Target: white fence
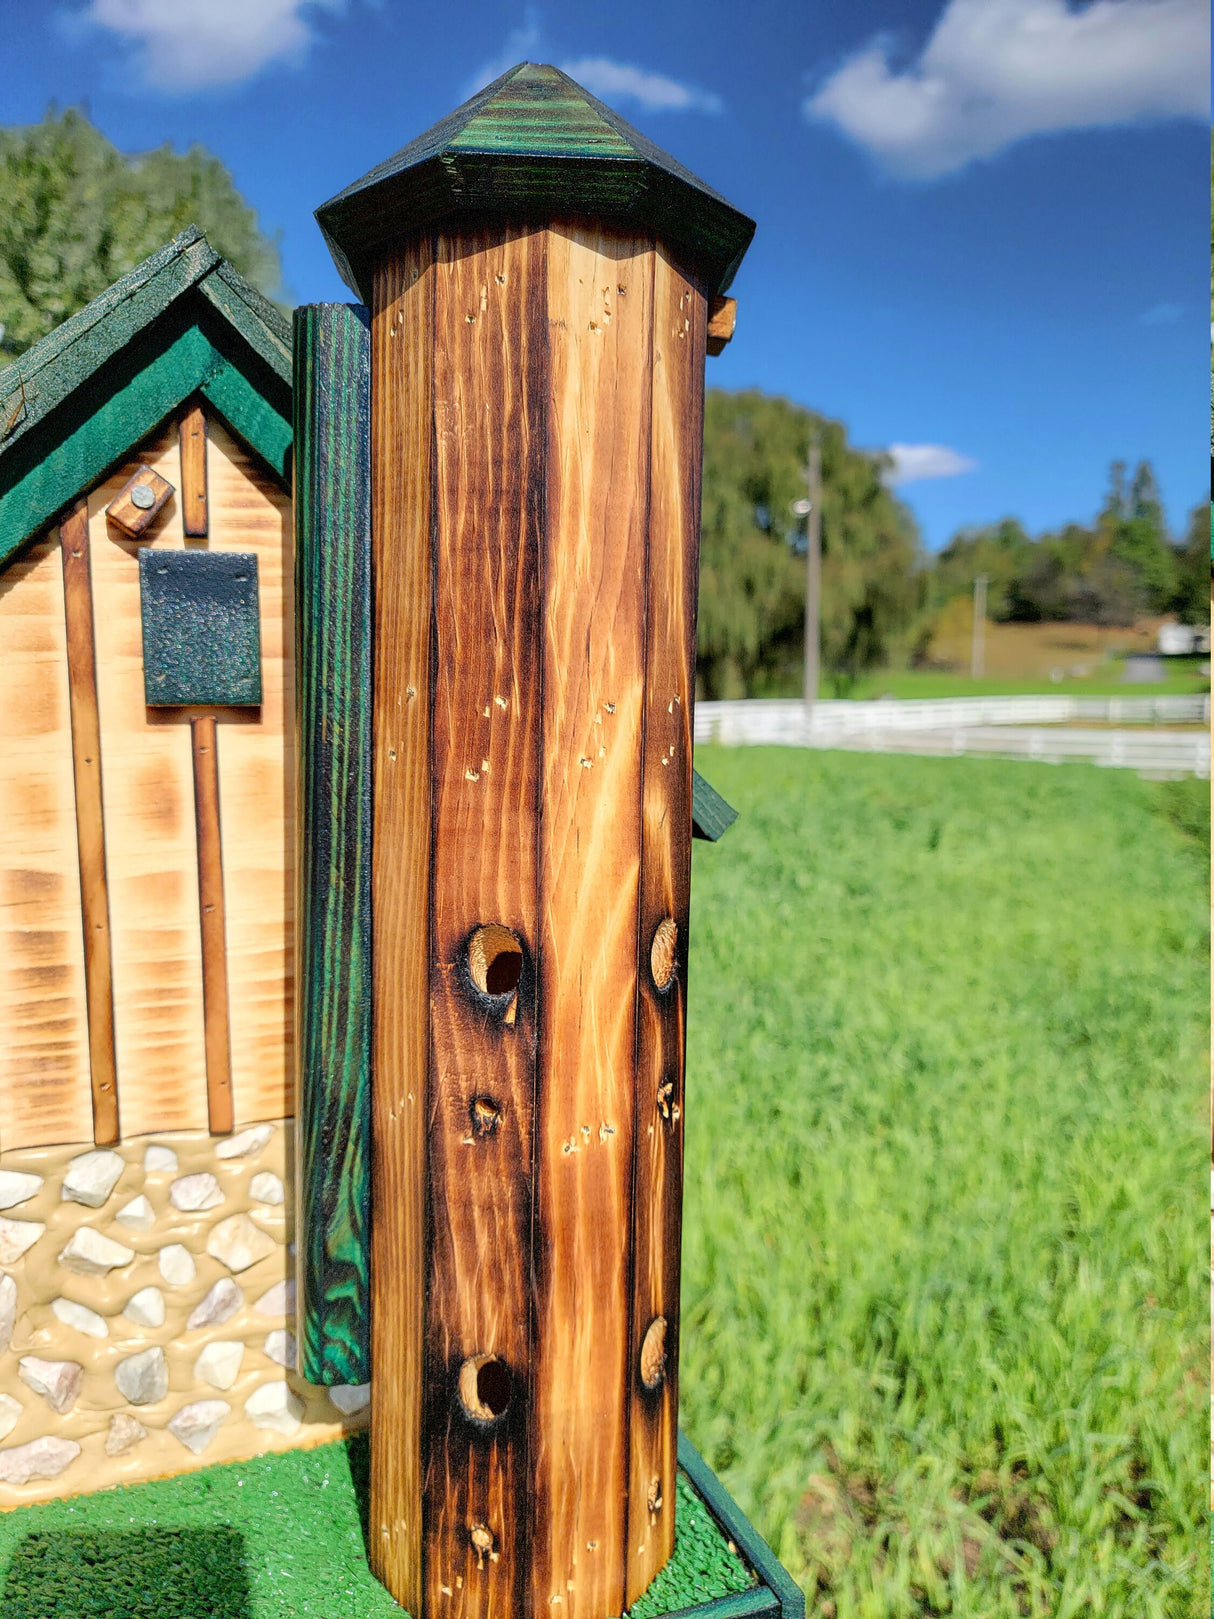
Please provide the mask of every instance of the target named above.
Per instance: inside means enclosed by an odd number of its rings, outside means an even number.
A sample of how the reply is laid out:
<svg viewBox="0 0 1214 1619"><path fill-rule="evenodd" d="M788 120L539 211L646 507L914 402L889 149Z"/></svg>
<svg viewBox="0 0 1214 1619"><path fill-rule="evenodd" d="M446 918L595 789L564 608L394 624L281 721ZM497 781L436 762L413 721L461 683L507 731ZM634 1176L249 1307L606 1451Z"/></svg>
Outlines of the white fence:
<svg viewBox="0 0 1214 1619"><path fill-rule="evenodd" d="M1053 762L1082 759L1102 766L1131 768L1150 775L1210 777L1210 739L1208 731L1170 731L1151 728L1171 724L1207 724L1210 716L1210 696L1088 698L1043 696L898 701L885 699L870 702L822 701L815 705L812 726L807 727L803 705L796 701L768 700L698 703L695 710L695 741L734 744L770 744L939 755L979 754ZM1075 720L1136 727L1132 729L1087 729L1066 723Z"/></svg>

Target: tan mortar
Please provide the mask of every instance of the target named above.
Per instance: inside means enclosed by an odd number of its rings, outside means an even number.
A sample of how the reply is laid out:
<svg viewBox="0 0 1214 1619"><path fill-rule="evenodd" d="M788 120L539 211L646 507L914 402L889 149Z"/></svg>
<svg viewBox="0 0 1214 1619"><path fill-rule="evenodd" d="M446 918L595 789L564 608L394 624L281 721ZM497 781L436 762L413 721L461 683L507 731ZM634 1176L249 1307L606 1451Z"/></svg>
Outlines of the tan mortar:
<svg viewBox="0 0 1214 1619"><path fill-rule="evenodd" d="M17 1486L0 1483L0 1509L188 1472L265 1453L319 1445L367 1424L367 1409L346 1418L331 1403L327 1390L309 1384L265 1355L264 1340L273 1329L294 1328L294 1320L260 1315L253 1306L271 1287L293 1275L293 1160L290 1121L276 1124L268 1145L245 1158L225 1161L214 1156L221 1139L199 1131L160 1133L124 1141L113 1148L127 1164L105 1204L96 1210L60 1198L62 1182L71 1159L91 1149L91 1143L0 1152L0 1169L40 1174L46 1181L34 1199L0 1212L8 1218L45 1222L47 1230L20 1260L1 1269L13 1278L18 1290L16 1323L10 1348L0 1356L0 1391L20 1401L24 1413L0 1446L9 1450L48 1434L77 1442L82 1452L58 1477ZM275 1242L274 1253L236 1274L205 1251L208 1234L217 1223L237 1213L247 1213ZM18 1378L18 1362L23 1355L80 1362L84 1369L82 1389L72 1409L61 1416ZM76 1230L86 1225L136 1251L133 1261L105 1276L81 1276L58 1264L58 1256ZM118 1361L155 1345L162 1347L169 1367L169 1393L155 1404L132 1406L120 1394L113 1377ZM305 1406L301 1428L291 1436L255 1427L243 1405L260 1385L285 1380ZM183 1406L200 1400L224 1400L232 1409L205 1450L196 1457L166 1427ZM230 1390L219 1390L194 1376L193 1366L206 1343L239 1340L246 1346L240 1372ZM237 1315L218 1325L186 1331L186 1318L217 1281L229 1275L242 1290L245 1302ZM184 1213L173 1207L168 1194L173 1180L203 1170L216 1176L225 1201L204 1213ZM94 1339L60 1322L50 1304L61 1295L106 1317L110 1338ZM161 1289L167 1316L159 1328L139 1327L121 1314L132 1295L151 1284ZM120 1410L134 1416L149 1433L124 1456L109 1457L104 1448L111 1416ZM198 1267L192 1283L172 1287L159 1274L158 1250L175 1242L187 1248ZM249 1182L261 1170L281 1177L287 1191L283 1206L266 1206L249 1198ZM149 1231L132 1231L114 1216L140 1193L152 1204L156 1222ZM171 1147L179 1157L177 1171L144 1174L143 1153L152 1143Z"/></svg>

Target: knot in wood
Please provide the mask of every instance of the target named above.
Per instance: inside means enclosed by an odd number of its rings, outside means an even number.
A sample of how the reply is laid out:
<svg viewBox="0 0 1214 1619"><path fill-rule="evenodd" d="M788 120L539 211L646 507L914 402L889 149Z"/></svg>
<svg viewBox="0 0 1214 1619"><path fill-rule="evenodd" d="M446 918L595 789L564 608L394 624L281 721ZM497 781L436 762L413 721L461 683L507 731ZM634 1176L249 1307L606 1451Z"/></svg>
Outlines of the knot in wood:
<svg viewBox="0 0 1214 1619"><path fill-rule="evenodd" d="M678 927L672 918L666 917L659 924L655 932L651 947L651 971L654 982L659 991L666 991L674 981L677 969L677 955Z"/></svg>
<svg viewBox="0 0 1214 1619"><path fill-rule="evenodd" d="M660 1387L664 1379L666 1362L666 1343L667 1323L665 1317L659 1316L651 1321L643 1339L640 1356L640 1372L642 1383L646 1389L655 1390Z"/></svg>

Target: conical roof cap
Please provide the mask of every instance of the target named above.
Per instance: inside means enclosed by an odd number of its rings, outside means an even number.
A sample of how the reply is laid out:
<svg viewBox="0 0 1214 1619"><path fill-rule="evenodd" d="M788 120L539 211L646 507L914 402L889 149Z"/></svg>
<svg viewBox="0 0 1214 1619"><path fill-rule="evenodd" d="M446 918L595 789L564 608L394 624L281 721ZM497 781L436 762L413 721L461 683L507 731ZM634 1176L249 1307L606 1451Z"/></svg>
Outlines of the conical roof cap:
<svg viewBox="0 0 1214 1619"><path fill-rule="evenodd" d="M320 207L315 214L343 279L365 302L370 300L369 270L376 257L411 234L463 215L527 218L588 217L648 230L682 252L704 278L710 296L726 289L754 233L754 223L558 68L521 62L437 124Z"/></svg>

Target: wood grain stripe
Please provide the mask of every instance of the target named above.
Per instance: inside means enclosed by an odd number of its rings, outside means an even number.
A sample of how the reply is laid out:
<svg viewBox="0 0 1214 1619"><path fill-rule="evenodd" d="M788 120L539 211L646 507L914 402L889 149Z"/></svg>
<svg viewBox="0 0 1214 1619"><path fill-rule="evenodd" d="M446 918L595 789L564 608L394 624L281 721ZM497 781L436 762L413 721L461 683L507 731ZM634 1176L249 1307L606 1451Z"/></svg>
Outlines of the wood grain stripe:
<svg viewBox="0 0 1214 1619"><path fill-rule="evenodd" d="M191 719L191 742L193 766L202 962L208 1127L213 1135L232 1133L234 1126L231 1061L231 1038L219 797L219 779L215 716L202 714Z"/></svg>
<svg viewBox="0 0 1214 1619"><path fill-rule="evenodd" d="M650 501L646 578L648 604L642 824L633 1292L631 1317L629 1514L626 1606L641 1596L674 1550L677 1396L685 1035L692 806L692 731L706 300L701 287L681 273L660 246L655 255ZM656 1388L647 1388L640 1374L643 1341L652 1321L665 1320L665 1367ZM673 973L666 988L654 981L653 940L673 921L676 932Z"/></svg>
<svg viewBox="0 0 1214 1619"><path fill-rule="evenodd" d="M429 1165L432 1238L427 1296L426 1611L458 1619L515 1619L527 1597L527 1394L530 1376L529 1326L531 1187L535 1053L536 839L541 703L539 556L543 507L546 387L545 234L497 229L440 243L435 275L435 674L432 749L434 791ZM513 998L494 1004L475 987L469 965L469 937L483 923L511 931L521 945L521 978ZM457 1393L461 1364L478 1355L496 1356L509 1376L510 1400L500 1418L489 1426L470 1420Z"/></svg>
<svg viewBox="0 0 1214 1619"><path fill-rule="evenodd" d="M187 537L207 537L209 530L207 464L207 423L201 404L194 403L182 413L179 424L179 445L181 476L180 497L183 533Z"/></svg>
<svg viewBox="0 0 1214 1619"><path fill-rule="evenodd" d="M104 1146L119 1140L119 1117L114 1037L112 950L107 884L101 774L101 761L87 500L77 502L60 526L82 912L94 1142Z"/></svg>
<svg viewBox="0 0 1214 1619"><path fill-rule="evenodd" d="M371 1338L375 1385L371 1419L370 1560L375 1573L412 1615L422 1613L422 1363L424 1326L422 1277L426 1274L427 1216L425 1173L429 1028L430 691L432 646L431 501L433 353L433 274L431 242L423 238L383 262L375 274L372 331L372 560L375 621L372 898L374 1000L372 1094L374 1152Z"/></svg>
<svg viewBox="0 0 1214 1619"><path fill-rule="evenodd" d="M544 568L543 822L541 830L540 1067L536 1164L538 1200L533 1256L536 1294L532 1439L534 1611L570 1619L597 1619L623 1611L633 1108L644 611L644 540L649 473L649 378L653 261L650 243L605 231L554 225L548 242L551 381Z"/></svg>

